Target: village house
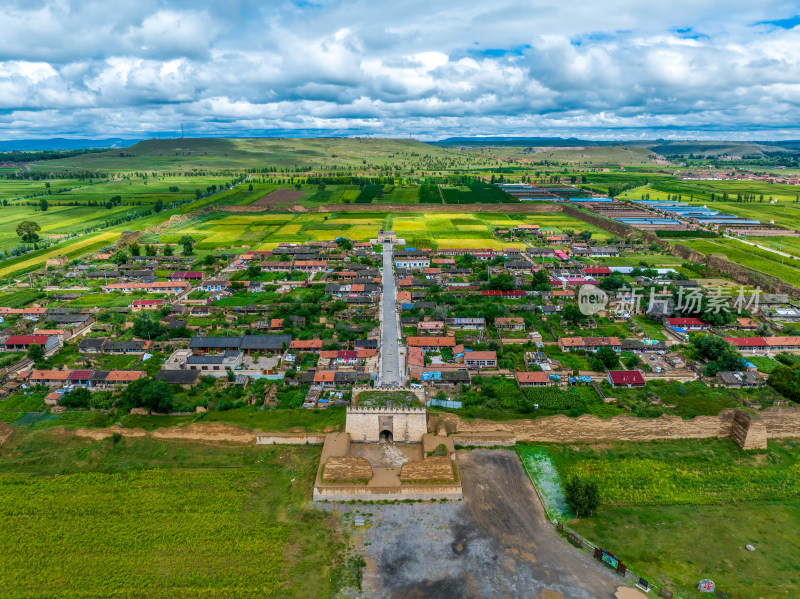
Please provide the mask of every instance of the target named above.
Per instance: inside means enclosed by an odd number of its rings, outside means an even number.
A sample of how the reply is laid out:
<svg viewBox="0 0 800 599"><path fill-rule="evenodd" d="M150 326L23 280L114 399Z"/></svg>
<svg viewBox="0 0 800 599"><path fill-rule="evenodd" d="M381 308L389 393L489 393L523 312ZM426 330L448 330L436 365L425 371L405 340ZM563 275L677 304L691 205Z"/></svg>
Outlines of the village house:
<svg viewBox="0 0 800 599"><path fill-rule="evenodd" d="M702 321L698 318L692 318L681 317L677 318L665 318L664 321L666 326L680 329L687 331L702 331L710 329L711 325Z"/></svg>
<svg viewBox="0 0 800 599"><path fill-rule="evenodd" d="M449 328L457 330L478 330L480 331L485 330L485 319L476 317L464 317L462 318L449 318L445 320L445 324Z"/></svg>
<svg viewBox="0 0 800 599"><path fill-rule="evenodd" d="M407 342L408 348L417 347L429 350L440 350L444 348L451 348L455 346L455 339L452 337L440 337L442 336L434 337L408 337Z"/></svg>
<svg viewBox="0 0 800 599"><path fill-rule="evenodd" d="M547 372L541 371L536 371L532 372L515 372L515 377L519 386L522 387L542 387L555 385L556 383Z"/></svg>
<svg viewBox="0 0 800 599"><path fill-rule="evenodd" d="M495 351L467 351L464 356L464 362L466 367L472 369L495 368L497 367L497 355Z"/></svg>
<svg viewBox="0 0 800 599"><path fill-rule="evenodd" d="M203 277L203 272L199 271L174 271L170 277L171 281L190 281L197 282L202 281Z"/></svg>
<svg viewBox="0 0 800 599"><path fill-rule="evenodd" d="M175 281L171 282L152 282L148 283L132 282L110 284L102 287L104 293L118 292L125 293L142 292L149 293L180 294L186 291L190 288L190 283L186 281Z"/></svg>
<svg viewBox="0 0 800 599"><path fill-rule="evenodd" d="M158 310L165 305L165 299L153 299L151 300L143 299L132 300L131 311L135 313L145 311L154 311Z"/></svg>
<svg viewBox="0 0 800 599"><path fill-rule="evenodd" d="M760 386L760 381L756 373L751 372L721 371L716 374L717 381L724 386L728 388L735 388L739 389L744 388L754 388Z"/></svg>
<svg viewBox="0 0 800 599"><path fill-rule="evenodd" d="M630 388L639 387L644 387L646 382L641 372L637 370L623 370L619 371L608 371L607 376L608 382L614 387L626 387Z"/></svg>
<svg viewBox="0 0 800 599"><path fill-rule="evenodd" d="M497 317L494 322L497 330L512 331L521 331L525 329L525 322L523 317Z"/></svg>
<svg viewBox="0 0 800 599"><path fill-rule="evenodd" d="M56 349L61 345L61 341L58 335L40 335L35 334L31 335L11 335L1 342L4 351L28 351L31 345L41 345L44 349L46 353Z"/></svg>

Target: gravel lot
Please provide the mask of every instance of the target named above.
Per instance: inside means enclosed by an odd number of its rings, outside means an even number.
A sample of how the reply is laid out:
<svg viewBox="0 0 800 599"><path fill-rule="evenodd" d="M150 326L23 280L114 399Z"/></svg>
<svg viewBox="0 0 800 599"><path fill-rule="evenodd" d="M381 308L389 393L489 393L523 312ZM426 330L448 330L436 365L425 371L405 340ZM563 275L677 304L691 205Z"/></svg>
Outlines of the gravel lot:
<svg viewBox="0 0 800 599"><path fill-rule="evenodd" d="M514 452L502 450L459 451L458 459L464 490L464 500L460 502L377 505L336 505L334 509L366 514L366 526L357 528L355 544L362 549L367 563L363 580L363 596L373 598L452 598L524 597L540 599L612 599L621 579L559 538L545 518L541 505Z"/></svg>

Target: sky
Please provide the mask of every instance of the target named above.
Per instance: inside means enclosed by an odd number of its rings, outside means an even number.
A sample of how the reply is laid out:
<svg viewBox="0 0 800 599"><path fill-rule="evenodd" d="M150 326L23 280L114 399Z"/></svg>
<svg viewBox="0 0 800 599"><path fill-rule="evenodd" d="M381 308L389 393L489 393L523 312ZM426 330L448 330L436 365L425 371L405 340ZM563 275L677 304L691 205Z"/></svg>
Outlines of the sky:
<svg viewBox="0 0 800 599"><path fill-rule="evenodd" d="M326 1L4 0L0 6L0 139L138 137L174 136L183 123L186 136L344 136L414 137L425 140L480 135L614 139L800 139L800 0L674 0L659 2L636 0L481 0Z"/></svg>

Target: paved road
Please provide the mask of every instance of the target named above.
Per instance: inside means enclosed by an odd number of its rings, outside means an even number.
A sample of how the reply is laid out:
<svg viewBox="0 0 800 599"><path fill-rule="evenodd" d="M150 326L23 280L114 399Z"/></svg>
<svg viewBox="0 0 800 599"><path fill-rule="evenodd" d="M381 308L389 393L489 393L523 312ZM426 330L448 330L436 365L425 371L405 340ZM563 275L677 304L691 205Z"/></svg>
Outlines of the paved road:
<svg viewBox="0 0 800 599"><path fill-rule="evenodd" d="M401 373L399 355L399 346L398 339L400 334L398 317L396 305L396 289L393 271L393 248L391 244L384 244L383 253L382 286L383 284L381 311L381 357L378 383L383 386L395 386L404 384Z"/></svg>

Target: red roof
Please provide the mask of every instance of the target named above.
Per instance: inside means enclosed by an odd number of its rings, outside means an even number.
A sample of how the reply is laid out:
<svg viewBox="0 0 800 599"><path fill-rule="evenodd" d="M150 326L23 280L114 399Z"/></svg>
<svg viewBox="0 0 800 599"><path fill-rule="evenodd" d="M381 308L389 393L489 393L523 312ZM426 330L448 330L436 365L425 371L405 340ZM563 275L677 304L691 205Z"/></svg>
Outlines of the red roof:
<svg viewBox="0 0 800 599"><path fill-rule="evenodd" d="M666 321L669 326L707 326L707 324L698 318L667 318Z"/></svg>
<svg viewBox="0 0 800 599"><path fill-rule="evenodd" d="M310 340L292 340L290 343L290 349L321 349L323 342L321 339L312 339Z"/></svg>
<svg viewBox="0 0 800 599"><path fill-rule="evenodd" d="M510 290L506 291L496 290L484 290L480 292L484 296L501 296L514 297L525 296L525 290Z"/></svg>
<svg viewBox="0 0 800 599"><path fill-rule="evenodd" d="M408 347L455 347L455 341L453 337L409 337L407 340Z"/></svg>
<svg viewBox="0 0 800 599"><path fill-rule="evenodd" d="M516 372L515 375L518 383L545 383L549 382L549 375L545 372L539 371L534 372Z"/></svg>
<svg viewBox="0 0 800 599"><path fill-rule="evenodd" d="M471 351L465 353L465 360L479 360L488 361L492 360L496 361L497 355L495 351Z"/></svg>
<svg viewBox="0 0 800 599"><path fill-rule="evenodd" d="M50 336L48 335L11 335L5 342L5 346L14 345L25 345L36 344L45 345Z"/></svg>
<svg viewBox="0 0 800 599"><path fill-rule="evenodd" d="M69 380L88 380L92 374L93 370L75 370L70 373Z"/></svg>
<svg viewBox="0 0 800 599"><path fill-rule="evenodd" d="M724 338L727 342L738 347L766 347L767 343L766 339L762 337L736 337L732 338Z"/></svg>
<svg viewBox="0 0 800 599"><path fill-rule="evenodd" d="M611 274L611 271L609 267L588 267L584 269L585 275L604 274Z"/></svg>
<svg viewBox="0 0 800 599"><path fill-rule="evenodd" d="M194 279L198 279L198 280L203 278L203 273L200 271L175 271L170 277L174 279L177 278Z"/></svg>
<svg viewBox="0 0 800 599"><path fill-rule="evenodd" d="M136 307L141 306L155 305L159 305L164 303L164 299L140 299L138 300L133 300L132 306Z"/></svg>
<svg viewBox="0 0 800 599"><path fill-rule="evenodd" d="M611 380L614 385L645 384L644 378L641 372L637 370L624 370L622 371L609 371L608 374Z"/></svg>

